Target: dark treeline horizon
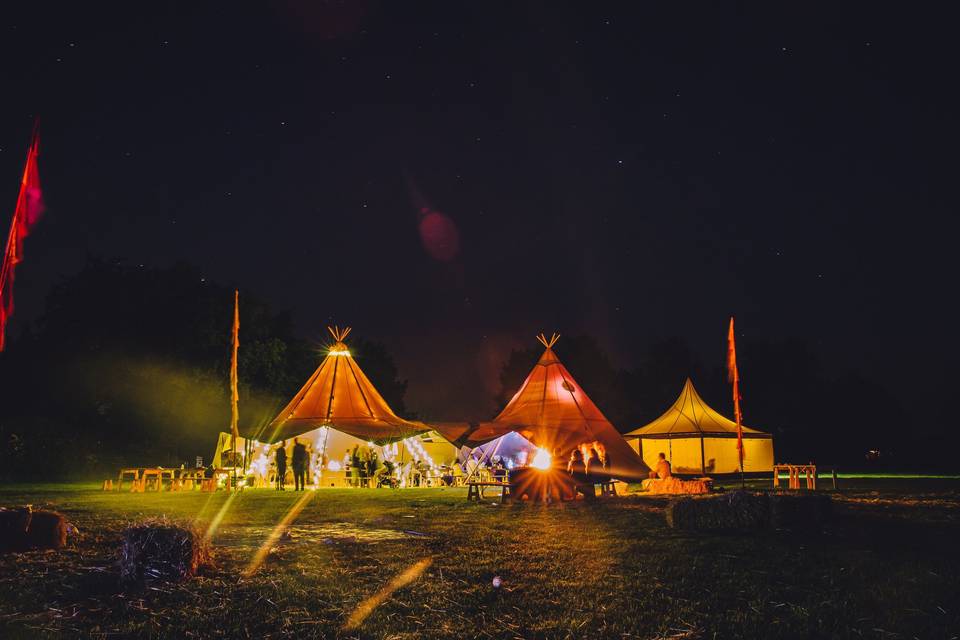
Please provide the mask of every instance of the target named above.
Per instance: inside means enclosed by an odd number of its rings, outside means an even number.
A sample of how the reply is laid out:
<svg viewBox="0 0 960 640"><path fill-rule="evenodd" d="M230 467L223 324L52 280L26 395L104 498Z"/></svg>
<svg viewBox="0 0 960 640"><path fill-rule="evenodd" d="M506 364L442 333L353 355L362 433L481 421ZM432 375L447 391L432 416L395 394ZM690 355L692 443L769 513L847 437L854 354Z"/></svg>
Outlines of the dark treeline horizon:
<svg viewBox="0 0 960 640"><path fill-rule="evenodd" d="M92 257L78 274L63 280L49 292L43 313L13 338L9 350L0 356L0 461L7 476L60 478L90 475L124 464L180 464L201 455L208 461L218 434L229 425L228 376L232 287L210 281L196 268L185 264L159 269ZM938 424L913 424L908 410L882 381L854 371L828 372L812 344L792 337L775 342L756 340L738 337L738 353L742 368L745 424L774 434L777 460L835 465L848 469L954 469L948 447L930 447L940 433ZM651 341L640 360L628 365L614 362L594 335L563 336L554 349L580 385L622 433L635 429L659 416L671 406L688 376L706 401L723 415L732 415L730 392L723 364L704 360L682 336ZM256 435L320 363L326 341L299 336L290 312L277 312L241 287L241 431ZM348 342L364 371L398 414L427 421L441 418L408 403L406 394L409 377L431 375L429 353L416 362L395 362L392 349L373 335L354 335ZM461 415L455 419L467 421L489 419L510 399L543 351L539 345L511 350L499 367L500 392L488 395L489 415ZM879 461L865 459L869 450L880 451Z"/></svg>

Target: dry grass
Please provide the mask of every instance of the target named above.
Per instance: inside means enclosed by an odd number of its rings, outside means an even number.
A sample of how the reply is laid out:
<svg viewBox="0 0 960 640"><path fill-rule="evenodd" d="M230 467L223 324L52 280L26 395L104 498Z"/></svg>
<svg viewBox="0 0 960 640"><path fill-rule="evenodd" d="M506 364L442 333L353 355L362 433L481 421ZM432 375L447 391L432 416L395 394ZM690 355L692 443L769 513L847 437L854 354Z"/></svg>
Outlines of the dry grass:
<svg viewBox="0 0 960 640"><path fill-rule="evenodd" d="M277 538L259 569L247 579L239 576L298 496L253 490L234 499L213 536L217 564L190 581L155 583L142 591L126 592L119 585L118 556L124 529L142 519L163 516L194 521L202 528L215 519L227 497L222 494L106 494L76 486L0 488L0 505L31 503L61 510L83 532L62 551L0 556L0 637L167 637L556 638L902 637L949 638L960 628L960 562L955 541L960 533L960 497L955 488L899 493L849 492L837 501L834 518L823 532L800 535L786 533L702 534L673 531L664 526L665 500L631 497L595 504L470 504L462 490L322 490ZM392 592L352 631L343 628L356 609L427 558L422 575Z"/></svg>

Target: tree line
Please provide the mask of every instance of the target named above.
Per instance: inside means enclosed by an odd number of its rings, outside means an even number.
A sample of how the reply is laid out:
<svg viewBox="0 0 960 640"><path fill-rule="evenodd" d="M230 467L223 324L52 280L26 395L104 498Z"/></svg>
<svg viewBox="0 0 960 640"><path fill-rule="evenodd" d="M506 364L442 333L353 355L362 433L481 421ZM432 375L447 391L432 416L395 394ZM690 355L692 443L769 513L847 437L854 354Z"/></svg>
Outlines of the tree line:
<svg viewBox="0 0 960 640"><path fill-rule="evenodd" d="M159 270L92 258L80 272L51 289L43 314L14 340L0 357L0 475L20 479L94 477L124 465L178 465L201 453L209 457L219 431L229 426L229 327L232 317L232 288L206 280L196 268L184 264ZM846 468L918 466L913 443L922 442L923 425L910 425L909 416L885 387L857 372L829 375L815 351L800 339L772 343L743 339L737 344L743 382L745 424L774 434L777 460L837 465ZM634 367L617 367L592 336L565 336L555 349L573 376L622 433L642 426L670 408L688 375L709 405L728 417L733 411L721 352L717 363L705 364L681 338L652 342ZM271 419L307 379L323 357L324 346L296 335L290 313L273 311L266 303L241 291L241 432L255 433ZM415 418L404 402L407 385L385 345L357 338L350 341L351 350L374 385L399 415ZM501 408L515 392L541 354L540 347L512 351L501 371L502 392L495 400ZM926 451L924 465L938 462Z"/></svg>

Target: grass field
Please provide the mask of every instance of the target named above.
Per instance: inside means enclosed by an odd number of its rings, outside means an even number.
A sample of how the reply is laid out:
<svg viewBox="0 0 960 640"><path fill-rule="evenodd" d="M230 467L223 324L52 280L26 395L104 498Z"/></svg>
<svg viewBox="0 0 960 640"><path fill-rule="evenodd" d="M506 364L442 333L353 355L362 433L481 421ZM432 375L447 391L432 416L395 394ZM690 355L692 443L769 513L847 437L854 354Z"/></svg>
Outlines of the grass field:
<svg viewBox="0 0 960 640"><path fill-rule="evenodd" d="M65 551L0 555L0 637L144 637L579 638L948 638L960 636L960 481L947 479L848 479L837 497L835 519L820 533L689 534L672 531L664 525L664 500L633 495L596 504L572 503L554 505L467 503L462 489L324 490L315 492L291 525L290 536L278 541L251 577L240 577L263 542L300 496L292 492L248 491L230 501L225 494L106 494L89 485L6 486L0 489L0 506L29 504L61 510L81 531ZM215 565L190 582L125 593L118 586L116 560L121 530L129 523L161 515L206 526L224 512L214 537ZM354 630L343 626L359 604L412 567L426 570L386 599Z"/></svg>

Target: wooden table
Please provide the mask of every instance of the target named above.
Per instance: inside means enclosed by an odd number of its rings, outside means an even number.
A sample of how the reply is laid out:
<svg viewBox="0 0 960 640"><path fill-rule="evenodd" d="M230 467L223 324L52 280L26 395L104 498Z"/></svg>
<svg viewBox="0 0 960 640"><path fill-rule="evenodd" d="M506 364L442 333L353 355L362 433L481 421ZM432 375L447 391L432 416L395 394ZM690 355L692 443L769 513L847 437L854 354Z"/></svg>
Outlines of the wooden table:
<svg viewBox="0 0 960 640"><path fill-rule="evenodd" d="M603 497L616 497L617 495L615 484L619 481L610 479L611 480L605 480L598 483L600 487L600 495Z"/></svg>
<svg viewBox="0 0 960 640"><path fill-rule="evenodd" d="M501 503L505 502L510 492L510 484L505 482L479 481L473 481L466 483L468 490L467 501L475 500L479 502L483 496L483 491L484 487L501 487L501 493L500 495Z"/></svg>
<svg viewBox="0 0 960 640"><path fill-rule="evenodd" d="M198 488L204 477L205 469L185 469L180 471L178 480L179 479L185 483L190 482L189 490L193 490L196 486Z"/></svg>
<svg viewBox="0 0 960 640"><path fill-rule="evenodd" d="M172 481L174 478L174 469L158 468L148 468L143 470L141 477L141 481L145 483L150 478L156 478L157 490L158 492L162 491L164 477L168 477Z"/></svg>
<svg viewBox="0 0 960 640"><path fill-rule="evenodd" d="M780 484L780 480L779 475L781 471L788 471L788 489L800 489L800 482L801 474L805 475L806 483L806 489L811 490L816 490L817 473L816 469L816 465L810 464L795 465L793 464L778 464L773 466L773 483L774 488L779 488Z"/></svg>
<svg viewBox="0 0 960 640"><path fill-rule="evenodd" d="M140 475L140 468L121 468L118 476L117 491L121 491L122 487L123 480L126 475L132 475L132 480L135 482L139 480Z"/></svg>

